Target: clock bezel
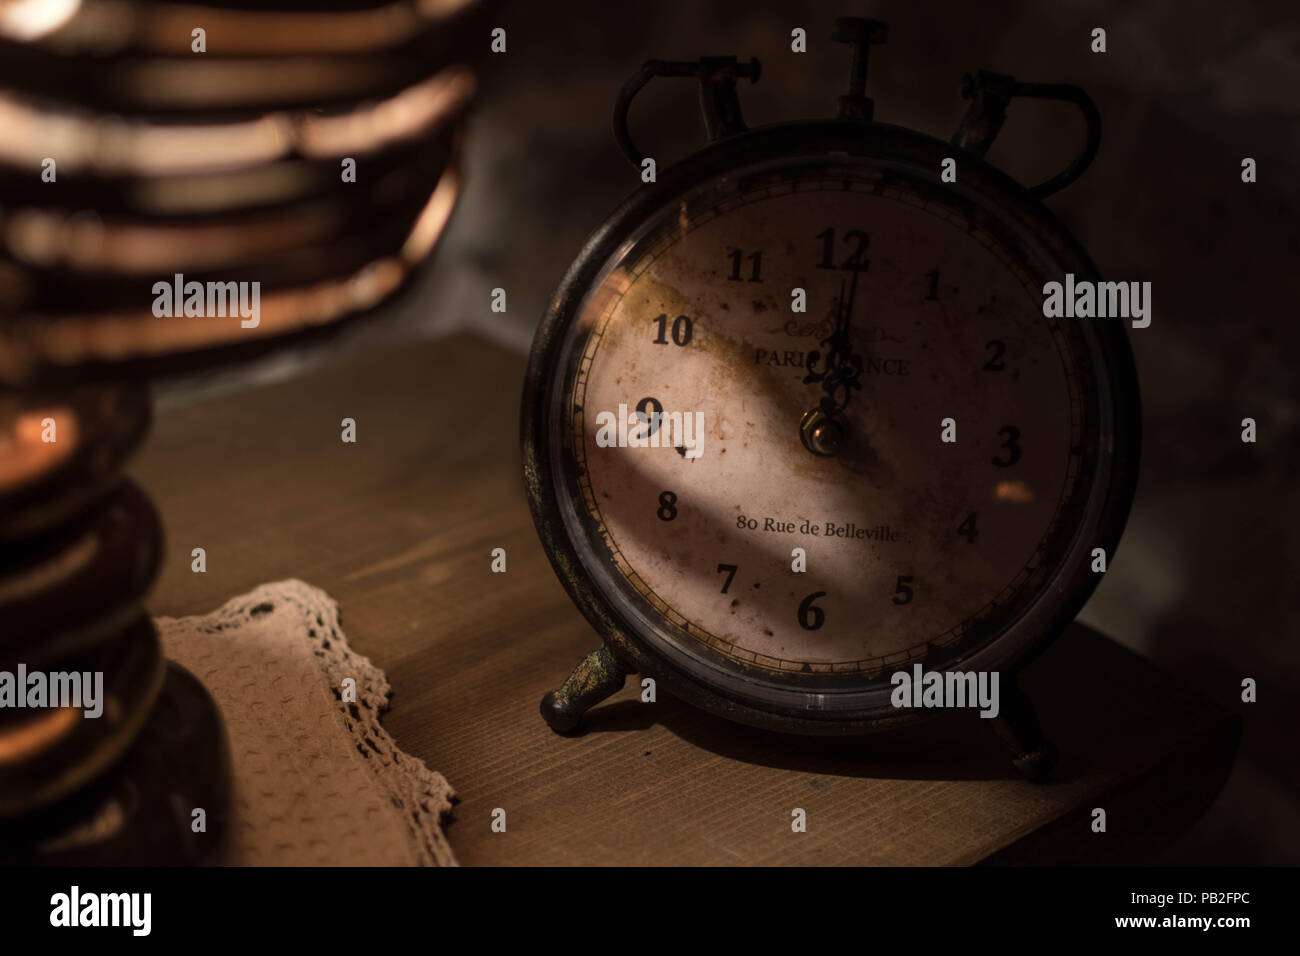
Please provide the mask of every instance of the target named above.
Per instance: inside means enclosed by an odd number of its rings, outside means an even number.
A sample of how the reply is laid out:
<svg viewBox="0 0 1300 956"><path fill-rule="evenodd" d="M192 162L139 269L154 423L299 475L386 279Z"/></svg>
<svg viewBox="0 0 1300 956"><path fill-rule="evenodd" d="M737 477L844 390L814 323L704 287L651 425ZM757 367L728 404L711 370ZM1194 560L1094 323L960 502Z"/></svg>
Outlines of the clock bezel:
<svg viewBox="0 0 1300 956"><path fill-rule="evenodd" d="M584 565L562 517L559 495L565 491L552 478L555 462L550 430L552 402L563 399L568 370L559 366L567 334L598 276L627 239L666 205L723 174L769 160L845 155L907 165L938 180L941 159L956 155L963 189L981 194L985 208L997 208L1013 231L1024 233L1080 279L1098 280L1098 271L1080 244L1028 190L978 157L924 134L886 124L828 120L768 126L721 140L665 170L622 203L588 239L564 277L535 336L526 375L521 414L521 439L528 504L548 558L572 600L623 668L652 677L667 692L705 710L749 725L803 733L862 733L912 722L935 712L876 707L857 710L824 711L778 706L741 699L680 666L641 635L633 622L605 596ZM1125 525L1136 484L1140 443L1140 406L1135 366L1122 320L1104 320L1094 327L1114 412L1109 440L1110 468L1087 501L1104 496L1089 544L1102 547L1111 561ZM1074 546L1049 583L1056 587L1044 591L1014 623L963 662L985 670L1015 670L1034 659L1076 616L1100 580ZM1032 617L1035 627L1021 626Z"/></svg>

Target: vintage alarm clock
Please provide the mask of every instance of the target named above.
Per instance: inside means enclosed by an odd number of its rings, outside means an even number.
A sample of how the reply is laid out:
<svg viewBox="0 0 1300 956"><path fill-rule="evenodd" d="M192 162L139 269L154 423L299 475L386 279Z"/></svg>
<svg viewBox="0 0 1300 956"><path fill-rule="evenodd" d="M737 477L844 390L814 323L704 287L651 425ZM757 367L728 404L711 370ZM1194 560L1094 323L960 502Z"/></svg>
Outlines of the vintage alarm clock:
<svg viewBox="0 0 1300 956"><path fill-rule="evenodd" d="M1094 549L1113 555L1129 510L1138 464L1140 415L1134 362L1121 321L1045 318L1044 283L1099 278L1089 255L1040 202L1081 175L1100 144L1100 117L1090 98L1074 85L1031 84L981 71L962 83L971 105L951 143L874 120L865 89L868 48L886 37L878 21L843 18L833 36L854 46L851 84L834 119L746 129L736 95L737 78L759 79L759 64L726 57L691 63L647 62L617 98L613 130L624 153L640 169L650 168L626 131L628 104L653 76L698 76L710 145L644 184L593 234L563 280L533 343L522 405L522 450L530 510L556 574L603 641L540 706L551 728L566 733L634 671L690 703L739 722L789 732L842 735L891 728L934 712L894 705L892 675L900 670L1002 674L997 726L1021 771L1035 780L1048 773L1055 756L1013 675L1073 619L1098 582ZM1015 96L1071 102L1086 120L1086 146L1062 173L1028 189L982 160Z"/></svg>

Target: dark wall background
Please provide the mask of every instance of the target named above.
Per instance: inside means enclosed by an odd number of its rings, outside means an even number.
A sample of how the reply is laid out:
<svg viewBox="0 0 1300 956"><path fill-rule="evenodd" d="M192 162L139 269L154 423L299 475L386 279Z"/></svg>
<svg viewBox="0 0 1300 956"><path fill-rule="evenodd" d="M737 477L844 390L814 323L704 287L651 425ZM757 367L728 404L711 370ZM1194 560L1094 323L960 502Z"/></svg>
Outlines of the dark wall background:
<svg viewBox="0 0 1300 956"><path fill-rule="evenodd" d="M1204 3L1149 0L786 2L711 0L634 3L518 0L497 16L508 32L508 53L485 58L480 106L472 130L467 190L436 265L391 313L335 347L350 348L469 327L523 352L554 288L585 236L640 181L609 135L611 107L620 84L647 58L694 59L705 53L760 57L765 76L740 91L750 125L832 114L847 77L848 50L827 39L834 16L863 14L889 22L889 42L873 51L869 87L879 120L949 138L966 107L957 90L961 74L982 67L1033 81L1079 83L1096 99L1105 121L1101 152L1087 175L1048 203L1110 277L1153 282L1154 323L1132 333L1144 398L1145 450L1140 488L1124 543L1083 618L1246 718L1246 738L1235 772L1213 811L1166 857L1168 862L1300 862L1300 498L1296 481L1300 466L1300 217L1300 6L1293 0ZM1081 143L1082 125L1071 107L1017 102L989 159L1020 179L1037 181L1056 171ZM696 89L692 81L655 81L633 109L634 137L662 166L703 144ZM1259 444L1242 445L1239 421L1248 414L1259 421ZM1240 704L1240 681L1247 675L1259 681L1259 703ZM798 25L809 32L808 54L790 52L790 31ZM1259 182L1242 184L1239 165L1246 155L1258 160ZM1099 25L1107 30L1108 53L1090 53L1090 32ZM508 313L490 313L489 291L507 289ZM278 374L296 362L283 360L258 374Z"/></svg>

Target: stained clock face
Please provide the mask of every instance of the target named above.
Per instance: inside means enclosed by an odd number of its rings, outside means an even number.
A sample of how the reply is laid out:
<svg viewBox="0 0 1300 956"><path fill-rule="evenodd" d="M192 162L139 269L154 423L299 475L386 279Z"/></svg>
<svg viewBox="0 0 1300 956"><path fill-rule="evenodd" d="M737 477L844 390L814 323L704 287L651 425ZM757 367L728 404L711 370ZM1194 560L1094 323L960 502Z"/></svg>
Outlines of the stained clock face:
<svg viewBox="0 0 1300 956"><path fill-rule="evenodd" d="M953 188L851 162L833 166L793 159L706 181L649 217L606 261L575 311L559 352L562 374L548 410L561 515L586 573L642 641L702 681L774 701L809 693L818 707L850 706L903 666L947 667L996 641L1043 600L1068 557L1079 550L1104 449L1096 438L1111 411L1099 397L1096 353L1079 323L1043 318L1041 288L1055 270L1050 257L973 200L954 201Z"/></svg>

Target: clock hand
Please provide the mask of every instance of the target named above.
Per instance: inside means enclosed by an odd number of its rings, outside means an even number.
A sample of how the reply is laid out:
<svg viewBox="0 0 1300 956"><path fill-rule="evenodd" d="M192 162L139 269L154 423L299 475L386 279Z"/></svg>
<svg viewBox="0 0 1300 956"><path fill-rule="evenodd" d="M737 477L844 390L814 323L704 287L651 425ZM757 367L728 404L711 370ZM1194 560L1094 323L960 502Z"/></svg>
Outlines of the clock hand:
<svg viewBox="0 0 1300 956"><path fill-rule="evenodd" d="M807 383L820 382L824 393L817 407L806 411L800 423L800 439L808 450L820 456L832 456L838 453L846 436L846 429L842 417L854 389L860 388L859 378L863 368L862 358L853 352L850 330L860 269L853 269L846 298L844 279L836 305L836 323L831 335L821 343L828 351L824 354L816 350L809 352L806 365L808 371L803 381ZM820 370L816 367L825 359L825 368Z"/></svg>

